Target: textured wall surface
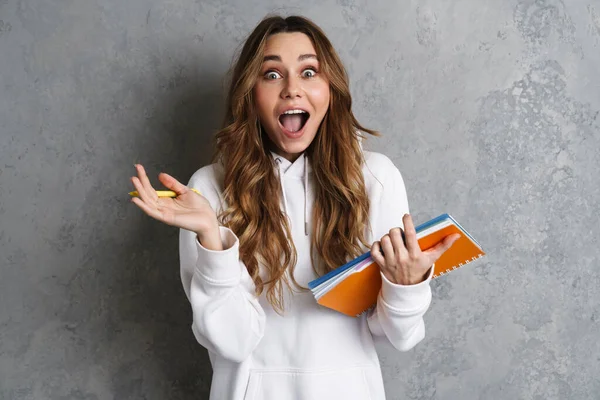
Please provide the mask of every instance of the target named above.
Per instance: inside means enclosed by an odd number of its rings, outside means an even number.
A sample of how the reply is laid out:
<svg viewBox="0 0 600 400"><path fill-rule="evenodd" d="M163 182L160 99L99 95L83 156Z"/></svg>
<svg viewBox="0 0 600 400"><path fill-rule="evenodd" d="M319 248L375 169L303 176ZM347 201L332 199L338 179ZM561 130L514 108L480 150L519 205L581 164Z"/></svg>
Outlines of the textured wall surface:
<svg viewBox="0 0 600 400"><path fill-rule="evenodd" d="M179 279L176 230L150 220L127 200L134 161L145 163L153 179L163 169L184 180L211 158L211 137L222 116L223 77L241 40L267 12L300 13L314 19L329 35L350 71L356 116L366 125L386 134L366 145L391 157L404 174L413 213L418 223L445 211L454 215L480 240L489 256L433 283L435 301L426 317L427 338L413 350L404 354L380 348L388 399L600 399L600 289L598 231L600 224L600 6L599 0L550 0L290 1L285 4L267 1L105 0L0 0L0 399L206 399L211 370L205 350L196 343L190 330L191 316Z"/></svg>

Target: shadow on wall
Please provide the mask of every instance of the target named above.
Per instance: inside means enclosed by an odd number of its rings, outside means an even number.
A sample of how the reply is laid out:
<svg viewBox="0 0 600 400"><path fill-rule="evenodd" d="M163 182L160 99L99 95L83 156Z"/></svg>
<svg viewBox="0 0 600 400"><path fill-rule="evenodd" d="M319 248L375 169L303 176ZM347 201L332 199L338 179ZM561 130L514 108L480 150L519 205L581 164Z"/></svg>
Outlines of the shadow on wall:
<svg viewBox="0 0 600 400"><path fill-rule="evenodd" d="M130 327L137 331L126 333L112 356L122 360L112 364L117 367L111 374L112 393L116 398L181 399L208 398L211 376L211 368L206 350L197 343L191 330L192 313L181 284L179 272L178 241L179 230L151 219L134 205L124 204L136 210L124 212L132 226L127 245L121 247L124 257L120 258L121 268L114 269L115 279L110 308L113 327L106 327L109 332L113 329L119 332ZM138 132L144 132L145 143L139 149L144 158L143 163L155 189L163 189L157 178L159 171L167 172L185 184L197 169L211 162L214 144L213 136L222 123L225 92L222 76L201 76L202 80L194 81L182 71L194 71L195 66L175 69L174 78L170 79L159 89L160 99L155 106L156 112ZM123 237L123 233L115 232L116 237ZM135 173L132 165L130 177Z"/></svg>

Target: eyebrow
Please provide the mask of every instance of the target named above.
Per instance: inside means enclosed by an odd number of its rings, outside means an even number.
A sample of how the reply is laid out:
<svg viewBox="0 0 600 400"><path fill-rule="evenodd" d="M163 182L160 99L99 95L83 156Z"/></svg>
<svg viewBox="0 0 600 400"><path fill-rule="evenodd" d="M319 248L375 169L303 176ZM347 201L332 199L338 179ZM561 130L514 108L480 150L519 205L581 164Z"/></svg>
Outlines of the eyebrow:
<svg viewBox="0 0 600 400"><path fill-rule="evenodd" d="M278 55L267 55L263 58L263 62L270 61L276 61L281 62L282 60L280 56ZM302 61L308 59L313 59L318 60L317 56L314 54L303 54L298 57L298 61Z"/></svg>

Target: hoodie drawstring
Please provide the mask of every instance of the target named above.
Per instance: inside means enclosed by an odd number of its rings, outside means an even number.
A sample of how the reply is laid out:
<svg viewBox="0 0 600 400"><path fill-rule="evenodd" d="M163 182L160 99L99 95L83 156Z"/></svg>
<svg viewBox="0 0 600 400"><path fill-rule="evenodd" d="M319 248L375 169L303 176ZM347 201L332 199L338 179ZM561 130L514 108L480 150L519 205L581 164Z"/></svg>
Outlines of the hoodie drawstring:
<svg viewBox="0 0 600 400"><path fill-rule="evenodd" d="M308 212L307 203L308 181L308 177L307 160L306 155L302 155L304 156L304 224L305 236L308 236ZM289 219L289 209L285 192L283 179L282 164L282 159L278 157L275 159L278 165L278 174L282 195L283 195L284 211L286 215Z"/></svg>
<svg viewBox="0 0 600 400"><path fill-rule="evenodd" d="M288 206L287 203L287 199L284 188L283 179L282 167L281 166L282 162L280 158L277 158L276 161L278 165L278 174L280 182L281 191L283 195L284 205L284 212L289 216Z"/></svg>
<svg viewBox="0 0 600 400"><path fill-rule="evenodd" d="M304 157L304 191L305 189L304 196L304 220L305 236L308 236L308 217L307 204L308 182L308 175L307 166L308 162L305 154Z"/></svg>

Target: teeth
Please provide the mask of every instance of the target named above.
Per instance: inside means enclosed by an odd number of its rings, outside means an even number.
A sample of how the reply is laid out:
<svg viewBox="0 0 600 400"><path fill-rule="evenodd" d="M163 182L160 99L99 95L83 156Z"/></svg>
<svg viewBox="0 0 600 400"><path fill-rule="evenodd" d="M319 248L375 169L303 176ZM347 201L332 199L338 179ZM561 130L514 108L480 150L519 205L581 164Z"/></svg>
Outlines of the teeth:
<svg viewBox="0 0 600 400"><path fill-rule="evenodd" d="M287 111L286 111L282 114L297 114L306 113L305 111L301 110L289 110Z"/></svg>

